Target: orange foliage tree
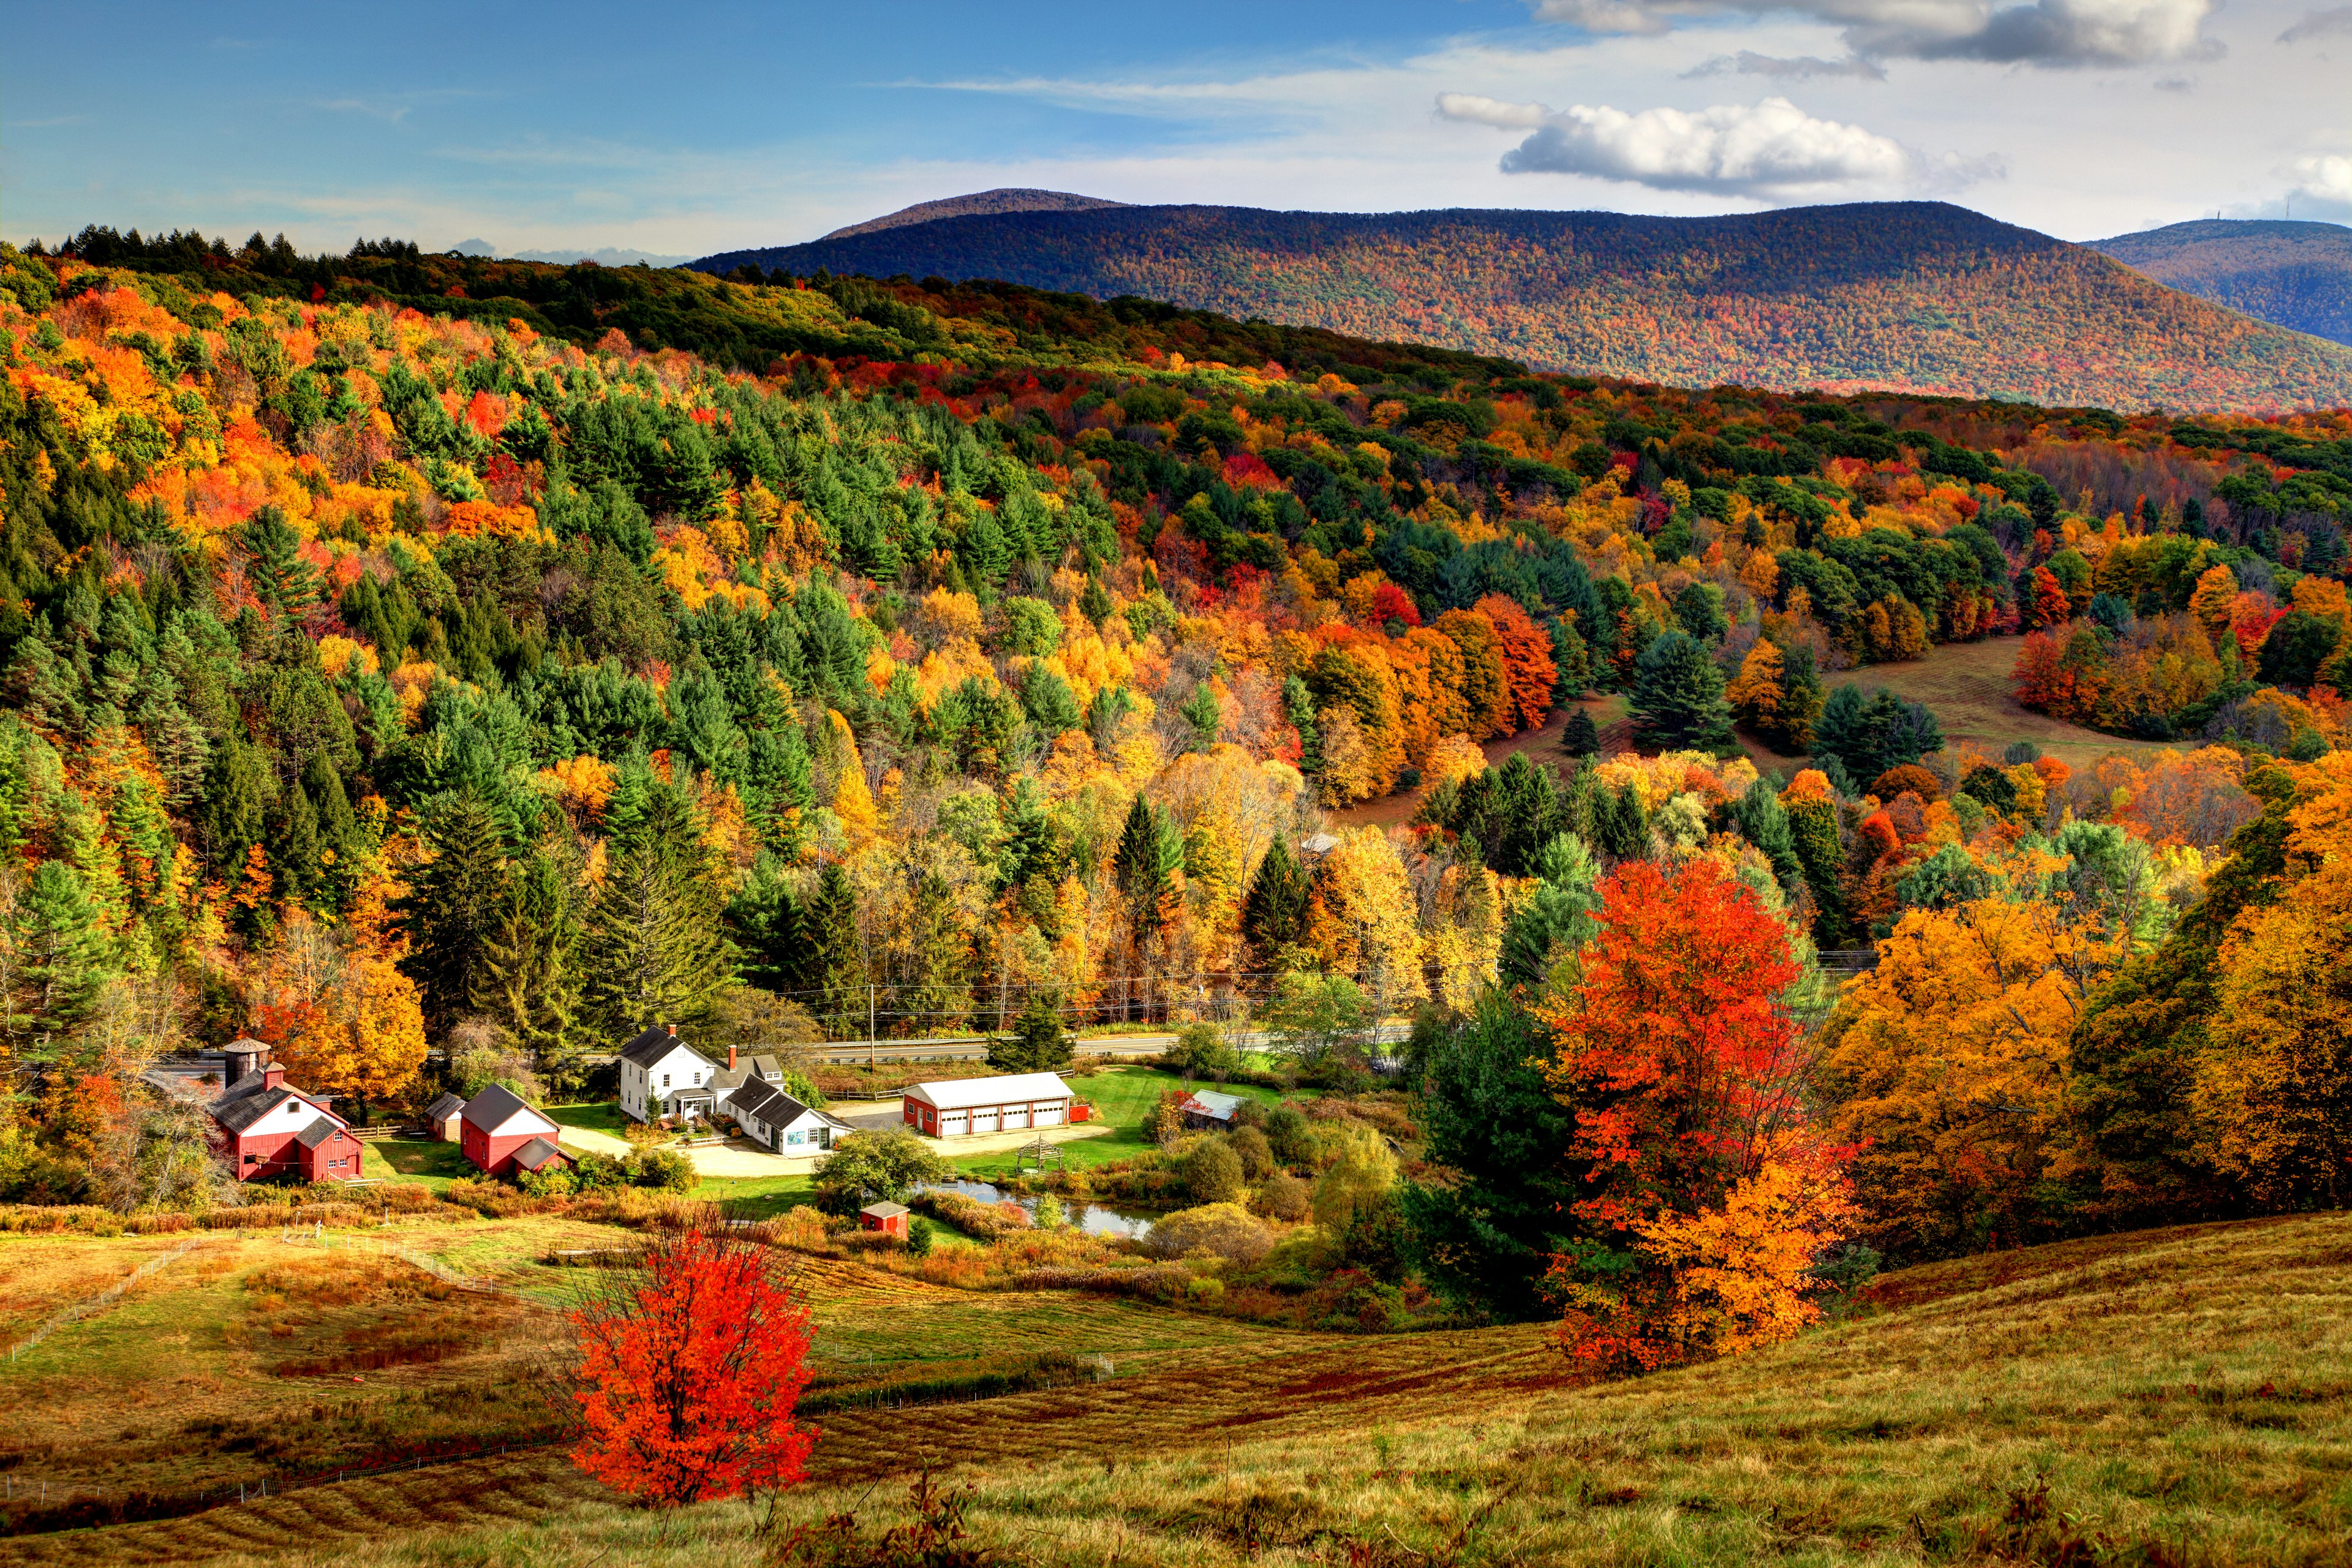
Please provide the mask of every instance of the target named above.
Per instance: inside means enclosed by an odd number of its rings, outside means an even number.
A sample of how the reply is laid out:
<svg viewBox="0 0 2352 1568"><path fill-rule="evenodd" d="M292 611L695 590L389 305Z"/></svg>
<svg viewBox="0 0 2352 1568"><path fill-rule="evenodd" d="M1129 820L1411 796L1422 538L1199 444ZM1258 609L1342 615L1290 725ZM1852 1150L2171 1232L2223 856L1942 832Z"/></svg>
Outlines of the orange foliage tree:
<svg viewBox="0 0 2352 1568"><path fill-rule="evenodd" d="M1587 1195L1572 1206L1594 1244L1555 1258L1548 1283L1567 1309L1559 1338L1580 1359L1606 1366L1643 1369L1721 1354L1785 1337L1816 1315L1805 1272L1853 1217L1838 1151L1811 1127L1801 1100L1809 1048L1780 995L1799 975L1785 927L1755 894L1711 860L1694 859L1670 876L1650 862L1631 862L1601 883L1601 933L1585 956L1582 983L1563 1005L1538 1014L1556 1034L1553 1089L1577 1114L1570 1158L1583 1168Z"/></svg>
<svg viewBox="0 0 2352 1568"><path fill-rule="evenodd" d="M726 1234L695 1228L656 1234L637 1268L614 1273L569 1315L581 1342L574 1397L581 1409L582 1434L570 1457L578 1468L617 1490L667 1507L782 1489L799 1479L819 1431L793 1420L793 1406L809 1380L810 1319L769 1247Z"/></svg>

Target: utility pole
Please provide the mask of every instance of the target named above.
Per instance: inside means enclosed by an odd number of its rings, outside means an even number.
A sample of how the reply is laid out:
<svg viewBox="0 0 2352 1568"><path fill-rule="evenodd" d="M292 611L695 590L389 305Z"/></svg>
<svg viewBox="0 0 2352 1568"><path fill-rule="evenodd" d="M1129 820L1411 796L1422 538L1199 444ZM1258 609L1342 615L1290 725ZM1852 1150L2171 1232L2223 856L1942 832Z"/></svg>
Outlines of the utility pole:
<svg viewBox="0 0 2352 1568"><path fill-rule="evenodd" d="M869 1061L869 1071L876 1067L876 1039L875 985L869 982L868 988Z"/></svg>

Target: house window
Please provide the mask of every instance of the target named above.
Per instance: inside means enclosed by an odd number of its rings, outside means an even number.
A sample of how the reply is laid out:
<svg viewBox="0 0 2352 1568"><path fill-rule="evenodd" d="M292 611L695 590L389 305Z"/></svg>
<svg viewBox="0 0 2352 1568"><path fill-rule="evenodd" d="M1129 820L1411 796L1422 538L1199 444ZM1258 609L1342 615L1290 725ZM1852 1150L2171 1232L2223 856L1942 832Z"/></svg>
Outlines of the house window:
<svg viewBox="0 0 2352 1568"><path fill-rule="evenodd" d="M788 1133L788 1142L792 1144L803 1144L805 1141L805 1134L798 1130Z"/></svg>
<svg viewBox="0 0 2352 1568"><path fill-rule="evenodd" d="M662 1088L668 1089L671 1085L671 1075L664 1074L662 1080Z"/></svg>

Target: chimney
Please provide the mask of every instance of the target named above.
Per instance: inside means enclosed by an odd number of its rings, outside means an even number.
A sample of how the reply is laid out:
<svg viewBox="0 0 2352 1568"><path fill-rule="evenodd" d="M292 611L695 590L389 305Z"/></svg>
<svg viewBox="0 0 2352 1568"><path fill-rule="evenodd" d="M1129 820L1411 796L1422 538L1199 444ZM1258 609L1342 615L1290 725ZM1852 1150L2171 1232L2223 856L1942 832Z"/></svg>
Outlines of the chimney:
<svg viewBox="0 0 2352 1568"><path fill-rule="evenodd" d="M677 1034L677 1023L673 1022L667 1025L667 1029L668 1035L672 1037L676 1037Z"/></svg>
<svg viewBox="0 0 2352 1568"><path fill-rule="evenodd" d="M731 1072L737 1069L737 1047L731 1043L728 1049L728 1058L727 1065L728 1070Z"/></svg>
<svg viewBox="0 0 2352 1568"><path fill-rule="evenodd" d="M281 1087L284 1082L286 1070L282 1065L271 1061L264 1065L262 1068L264 1087L270 1089Z"/></svg>

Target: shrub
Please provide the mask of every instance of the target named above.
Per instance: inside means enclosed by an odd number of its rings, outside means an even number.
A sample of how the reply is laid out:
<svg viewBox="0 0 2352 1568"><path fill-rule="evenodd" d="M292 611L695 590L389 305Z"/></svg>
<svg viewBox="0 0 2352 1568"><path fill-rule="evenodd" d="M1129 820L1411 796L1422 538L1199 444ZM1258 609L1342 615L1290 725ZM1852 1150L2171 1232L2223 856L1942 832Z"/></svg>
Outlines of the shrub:
<svg viewBox="0 0 2352 1568"><path fill-rule="evenodd" d="M1143 1132L1147 1139L1164 1145L1171 1142L1182 1132L1184 1126L1181 1106L1188 1097L1184 1090L1171 1089L1163 1092L1144 1124Z"/></svg>
<svg viewBox="0 0 2352 1568"><path fill-rule="evenodd" d="M1230 1136L1230 1145L1240 1162L1244 1180L1255 1184L1263 1180L1275 1172L1276 1164L1269 1142L1263 1130L1257 1126L1243 1125Z"/></svg>
<svg viewBox="0 0 2352 1568"><path fill-rule="evenodd" d="M1175 1047L1166 1055L1169 1061L1194 1076L1208 1077L1237 1070L1241 1065L1239 1055L1213 1025L1196 1022L1180 1030Z"/></svg>
<svg viewBox="0 0 2352 1568"><path fill-rule="evenodd" d="M574 1191L577 1184L573 1173L551 1161L549 1165L541 1170L522 1172L518 1184L526 1194L534 1198L557 1198L568 1196Z"/></svg>
<svg viewBox="0 0 2352 1568"><path fill-rule="evenodd" d="M664 1150L646 1150L635 1155L631 1163L634 1168L634 1184L641 1188L681 1194L692 1191L699 1183L701 1176L686 1155L678 1152Z"/></svg>
<svg viewBox="0 0 2352 1568"><path fill-rule="evenodd" d="M579 1156L573 1173L577 1189L584 1193L614 1190L632 1184L630 1165L619 1157L597 1152L589 1152Z"/></svg>
<svg viewBox="0 0 2352 1568"><path fill-rule="evenodd" d="M1318 1146L1307 1120L1297 1107L1286 1103L1277 1106L1266 1115L1264 1132L1273 1157L1284 1166L1296 1166L1311 1163L1316 1158Z"/></svg>
<svg viewBox="0 0 2352 1568"><path fill-rule="evenodd" d="M1312 1212L1312 1185L1300 1178L1286 1173L1277 1173L1258 1187L1252 1206L1255 1212L1265 1216L1291 1222L1305 1221Z"/></svg>
<svg viewBox="0 0 2352 1568"><path fill-rule="evenodd" d="M1067 1224L1066 1212L1059 1199L1048 1192L1038 1198L1033 1212L1033 1225L1040 1230L1056 1230Z"/></svg>
<svg viewBox="0 0 2352 1568"><path fill-rule="evenodd" d="M1186 1190L1197 1202L1204 1204L1231 1204L1240 1197L1244 1184L1244 1163L1224 1136L1213 1136L1202 1139L1184 1157L1182 1173Z"/></svg>
<svg viewBox="0 0 2352 1568"><path fill-rule="evenodd" d="M1217 1202L1170 1215L1156 1222L1145 1238L1145 1247L1163 1258L1205 1254L1244 1268L1258 1262L1273 1246L1274 1238L1263 1223L1237 1203Z"/></svg>

